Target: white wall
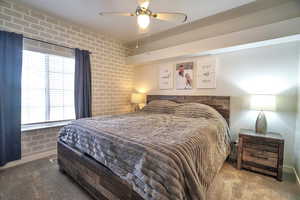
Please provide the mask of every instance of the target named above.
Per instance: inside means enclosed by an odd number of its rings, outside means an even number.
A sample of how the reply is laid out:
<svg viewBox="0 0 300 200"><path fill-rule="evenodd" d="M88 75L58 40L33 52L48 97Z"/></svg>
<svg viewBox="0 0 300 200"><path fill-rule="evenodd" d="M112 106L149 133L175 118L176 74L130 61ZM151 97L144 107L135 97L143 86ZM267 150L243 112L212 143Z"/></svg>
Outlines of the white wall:
<svg viewBox="0 0 300 200"><path fill-rule="evenodd" d="M297 171L299 177L300 175L300 46L298 49L299 60L298 73L298 100L297 105L298 103L297 120L296 124L295 139L295 167Z"/></svg>
<svg viewBox="0 0 300 200"><path fill-rule="evenodd" d="M140 91L144 91L149 94L194 95L224 95L231 96L231 128L233 137L235 139L240 128L254 128L257 112L248 110L248 95L257 93L274 94L278 95L278 106L277 112L266 112L269 125L269 131L280 132L286 140L285 149L285 165L294 165L293 151L294 153L294 143L296 112L297 90L297 70L298 64L297 43L289 43L287 44L256 48L213 56L217 59L218 64L217 71L217 89L194 89L190 91L162 90L158 90L158 75L159 65L165 65L174 66L175 63L187 60L191 60L195 61L208 58L203 57L199 57L191 59L179 60L175 60L170 62L136 67L134 85L136 90Z"/></svg>

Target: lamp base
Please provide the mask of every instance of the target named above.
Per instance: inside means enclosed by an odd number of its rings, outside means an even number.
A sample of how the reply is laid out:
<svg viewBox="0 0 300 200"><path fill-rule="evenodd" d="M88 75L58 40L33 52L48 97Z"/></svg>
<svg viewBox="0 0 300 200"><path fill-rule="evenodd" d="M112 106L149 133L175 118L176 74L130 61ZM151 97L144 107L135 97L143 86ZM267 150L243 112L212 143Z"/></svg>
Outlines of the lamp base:
<svg viewBox="0 0 300 200"><path fill-rule="evenodd" d="M142 110L145 106L147 104L143 103L139 103L141 104L138 104L140 110Z"/></svg>
<svg viewBox="0 0 300 200"><path fill-rule="evenodd" d="M134 110L132 111L136 112L140 111L140 109L139 104L133 104L133 108Z"/></svg>
<svg viewBox="0 0 300 200"><path fill-rule="evenodd" d="M256 133L266 134L267 132L267 121L264 113L262 112L264 111L261 111L258 116L256 120L256 127L255 125L256 131L255 129Z"/></svg>

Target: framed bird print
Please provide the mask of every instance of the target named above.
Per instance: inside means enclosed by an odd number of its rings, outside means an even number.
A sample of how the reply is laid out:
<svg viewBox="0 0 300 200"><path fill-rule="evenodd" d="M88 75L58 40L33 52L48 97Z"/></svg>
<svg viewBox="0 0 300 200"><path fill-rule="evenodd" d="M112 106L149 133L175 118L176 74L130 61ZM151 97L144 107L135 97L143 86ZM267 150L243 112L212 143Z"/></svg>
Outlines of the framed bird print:
<svg viewBox="0 0 300 200"><path fill-rule="evenodd" d="M173 87L173 66L163 65L159 67L159 89L161 90L172 89Z"/></svg>
<svg viewBox="0 0 300 200"><path fill-rule="evenodd" d="M199 60L197 66L197 88L204 89L212 89L216 88L216 59L214 58L210 59L207 59Z"/></svg>

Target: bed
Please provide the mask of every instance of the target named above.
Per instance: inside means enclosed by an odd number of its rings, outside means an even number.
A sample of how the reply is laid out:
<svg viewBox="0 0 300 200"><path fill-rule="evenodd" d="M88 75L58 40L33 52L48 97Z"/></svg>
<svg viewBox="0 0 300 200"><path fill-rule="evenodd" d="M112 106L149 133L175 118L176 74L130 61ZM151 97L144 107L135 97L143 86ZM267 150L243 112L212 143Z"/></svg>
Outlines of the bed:
<svg viewBox="0 0 300 200"><path fill-rule="evenodd" d="M61 129L58 144L58 163L61 170L70 176L90 193L96 199L113 199L135 200L170 199L175 200L196 199L205 200L207 191L214 178L221 168L230 151L229 127L228 129L229 117L230 97L218 96L170 96L148 95L147 100L148 105L140 112L118 115L96 117L76 120Z"/></svg>

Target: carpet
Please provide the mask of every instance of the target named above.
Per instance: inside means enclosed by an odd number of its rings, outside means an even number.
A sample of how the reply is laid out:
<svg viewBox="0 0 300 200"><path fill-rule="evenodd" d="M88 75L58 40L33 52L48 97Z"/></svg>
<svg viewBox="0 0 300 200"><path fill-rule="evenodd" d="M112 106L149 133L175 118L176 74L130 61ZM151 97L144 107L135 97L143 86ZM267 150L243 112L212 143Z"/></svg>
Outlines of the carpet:
<svg viewBox="0 0 300 200"><path fill-rule="evenodd" d="M71 179L67 176L59 172L55 157L50 157L0 171L0 199L3 200L92 200L92 198L79 186ZM248 171L235 169L231 163L225 163L221 171L215 179L208 192L208 196L207 200L296 200L300 199L300 187L296 182L295 177L291 174L284 174L284 179L281 183L271 177L265 176Z"/></svg>

